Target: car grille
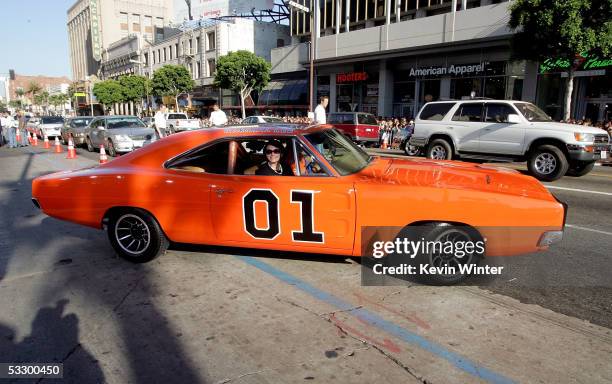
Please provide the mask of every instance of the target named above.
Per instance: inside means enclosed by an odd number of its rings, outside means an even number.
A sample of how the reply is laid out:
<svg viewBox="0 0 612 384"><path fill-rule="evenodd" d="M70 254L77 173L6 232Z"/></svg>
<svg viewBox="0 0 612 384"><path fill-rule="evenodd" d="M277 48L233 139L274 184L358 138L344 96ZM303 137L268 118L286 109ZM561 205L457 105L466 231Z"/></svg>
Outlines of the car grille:
<svg viewBox="0 0 612 384"><path fill-rule="evenodd" d="M599 134L594 136L594 143L597 144L607 144L609 141L609 136L605 134Z"/></svg>

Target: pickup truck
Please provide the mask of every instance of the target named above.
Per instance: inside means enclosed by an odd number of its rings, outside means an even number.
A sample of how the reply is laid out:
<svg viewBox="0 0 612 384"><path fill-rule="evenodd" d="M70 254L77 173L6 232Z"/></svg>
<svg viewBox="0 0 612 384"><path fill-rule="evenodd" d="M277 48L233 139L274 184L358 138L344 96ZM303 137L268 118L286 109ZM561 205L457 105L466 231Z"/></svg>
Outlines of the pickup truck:
<svg viewBox="0 0 612 384"><path fill-rule="evenodd" d="M177 132L193 130L199 129L201 128L199 119L189 119L186 113L168 113L166 116L166 127L167 133L172 134Z"/></svg>
<svg viewBox="0 0 612 384"><path fill-rule="evenodd" d="M462 100L433 102L425 104L416 119L414 132L410 140L410 144L423 149L428 158L437 160L468 159L479 161L526 161L529 173L541 181L554 181L566 175L577 177L585 175L591 171L596 161L610 157L610 139L607 132L598 128L554 122L547 114L531 103L511 100Z"/></svg>

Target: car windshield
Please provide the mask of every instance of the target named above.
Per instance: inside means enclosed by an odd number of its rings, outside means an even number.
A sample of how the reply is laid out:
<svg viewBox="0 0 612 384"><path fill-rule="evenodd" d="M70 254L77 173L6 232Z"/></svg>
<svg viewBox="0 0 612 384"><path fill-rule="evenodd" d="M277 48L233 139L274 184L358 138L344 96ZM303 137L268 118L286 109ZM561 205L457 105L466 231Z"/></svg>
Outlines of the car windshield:
<svg viewBox="0 0 612 384"><path fill-rule="evenodd" d="M368 165L370 161L370 156L343 135L334 129L329 129L306 135L306 139L318 150L341 175L348 175L359 171Z"/></svg>
<svg viewBox="0 0 612 384"><path fill-rule="evenodd" d="M79 118L77 119L73 119L72 122L73 126L78 127L83 127L87 125L93 119L91 118Z"/></svg>
<svg viewBox="0 0 612 384"><path fill-rule="evenodd" d="M139 119L135 117L123 117L119 118L112 118L108 119L107 124L108 129L127 128L146 128L145 124Z"/></svg>
<svg viewBox="0 0 612 384"><path fill-rule="evenodd" d="M262 117L263 121L267 123L282 122L282 120L281 118L271 117Z"/></svg>
<svg viewBox="0 0 612 384"><path fill-rule="evenodd" d="M536 106L530 103L526 103L522 102L523 103L514 103L514 104L528 121L533 122L547 122L552 120L547 114Z"/></svg>
<svg viewBox="0 0 612 384"><path fill-rule="evenodd" d="M52 116L50 117L42 117L41 122L43 124L56 124L63 123L64 121L64 119L60 116Z"/></svg>

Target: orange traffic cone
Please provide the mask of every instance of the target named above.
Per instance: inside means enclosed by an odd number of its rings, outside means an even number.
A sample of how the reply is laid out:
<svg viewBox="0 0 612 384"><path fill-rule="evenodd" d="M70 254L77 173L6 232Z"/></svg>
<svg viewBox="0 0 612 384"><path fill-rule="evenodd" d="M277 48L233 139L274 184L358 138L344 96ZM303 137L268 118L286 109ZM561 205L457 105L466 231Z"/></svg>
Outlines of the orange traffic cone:
<svg viewBox="0 0 612 384"><path fill-rule="evenodd" d="M50 144L47 136L46 134L44 137L44 149L48 149L50 148Z"/></svg>
<svg viewBox="0 0 612 384"><path fill-rule="evenodd" d="M61 145L57 136L56 135L54 144L55 148L54 152L57 153L62 153L63 151Z"/></svg>
<svg viewBox="0 0 612 384"><path fill-rule="evenodd" d="M33 140L31 132L26 132L26 133L28 137L28 141L30 145L33 145Z"/></svg>
<svg viewBox="0 0 612 384"><path fill-rule="evenodd" d="M383 138L382 149L387 149L388 147L388 139L387 135L383 135Z"/></svg>
<svg viewBox="0 0 612 384"><path fill-rule="evenodd" d="M34 146L38 146L38 139L36 134L33 134L32 137L32 145Z"/></svg>
<svg viewBox="0 0 612 384"><path fill-rule="evenodd" d="M102 143L100 146L100 156L99 163L102 164L106 163L108 162L108 158L106 154L104 145Z"/></svg>
<svg viewBox="0 0 612 384"><path fill-rule="evenodd" d="M20 145L21 141L21 136L20 129L17 129L16 134L16 142L18 143L18 147Z"/></svg>
<svg viewBox="0 0 612 384"><path fill-rule="evenodd" d="M77 158L76 153L74 146L74 144L72 138L69 138L68 147L68 154L66 158L69 159L75 159Z"/></svg>

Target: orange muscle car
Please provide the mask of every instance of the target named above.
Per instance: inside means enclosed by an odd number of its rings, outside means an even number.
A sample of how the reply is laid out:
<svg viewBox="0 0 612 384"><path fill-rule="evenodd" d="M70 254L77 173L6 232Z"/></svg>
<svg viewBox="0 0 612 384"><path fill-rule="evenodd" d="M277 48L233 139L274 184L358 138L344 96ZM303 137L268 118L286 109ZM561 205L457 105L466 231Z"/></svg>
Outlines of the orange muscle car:
<svg viewBox="0 0 612 384"><path fill-rule="evenodd" d="M165 252L170 242L218 245L355 256L362 255L362 243L372 239L362 239L363 228L382 227L405 228L416 225L431 229L437 238L461 226L472 229L464 233L464 240L485 239L487 256L508 255L538 251L561 239L566 209L538 181L515 171L462 162L390 158L370 156L329 125L311 126L282 124L206 129L173 135L107 163L86 169L61 172L39 177L33 181L33 202L49 216L96 228L106 229L111 243L119 255L133 262L146 262ZM517 235L507 228L532 228ZM463 258L461 262L477 263L479 257Z"/></svg>

